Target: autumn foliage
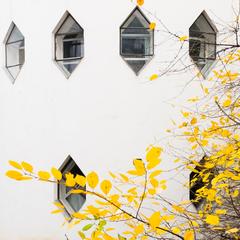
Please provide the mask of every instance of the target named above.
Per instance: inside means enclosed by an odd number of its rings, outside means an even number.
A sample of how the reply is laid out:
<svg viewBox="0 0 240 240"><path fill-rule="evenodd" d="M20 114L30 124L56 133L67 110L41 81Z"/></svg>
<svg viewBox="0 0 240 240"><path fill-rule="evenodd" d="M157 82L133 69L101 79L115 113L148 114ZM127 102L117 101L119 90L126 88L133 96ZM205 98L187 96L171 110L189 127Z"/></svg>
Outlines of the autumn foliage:
<svg viewBox="0 0 240 240"><path fill-rule="evenodd" d="M167 188L167 182L162 176L163 168L161 164L163 148L159 146L150 145L146 150L145 158L134 159L131 168L124 173L109 173L109 179L102 179L95 171L91 172L85 177L68 173L64 176L59 170L53 167L50 171L35 171L33 166L26 162L9 161L10 166L14 168L6 173L8 177L18 181L37 180L59 184L63 177L66 178L65 185L72 188L72 194L87 194L94 200L94 204L85 204L81 212L72 213L70 225L79 225L79 239L104 239L108 240L138 239L142 240L151 239L181 239L185 240L204 239L240 239L240 135L240 101L239 97L240 83L239 63L240 57L240 51L237 44L219 53L218 58L219 63L206 80L202 81L202 76L198 73L196 77L203 92L200 96L194 96L187 101L193 105L187 109L181 109L182 122L174 124L172 128L167 130L170 138L178 136L185 141L186 148L184 153L179 153L176 163L176 169L194 173L190 182L186 178L186 184L190 192L194 185L198 184L198 188L194 193L194 197L191 201L187 198L183 201L178 203L165 199L162 195ZM64 206L56 201L53 214L64 212ZM180 45L188 43L188 37L184 36L180 37L176 36ZM160 75L154 74L149 77L150 81L157 80ZM137 3L140 7L144 4L143 0L138 0ZM149 28L154 29L157 23L151 23ZM86 187L86 190L77 189L76 186ZM164 201L165 207L161 207ZM119 231L118 225L122 225Z"/></svg>

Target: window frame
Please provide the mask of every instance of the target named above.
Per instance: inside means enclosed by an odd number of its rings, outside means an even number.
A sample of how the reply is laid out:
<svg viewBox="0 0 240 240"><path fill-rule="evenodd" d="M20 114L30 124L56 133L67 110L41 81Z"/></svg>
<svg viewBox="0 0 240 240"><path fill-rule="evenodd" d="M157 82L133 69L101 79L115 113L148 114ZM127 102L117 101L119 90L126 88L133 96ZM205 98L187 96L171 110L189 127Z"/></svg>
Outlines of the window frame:
<svg viewBox="0 0 240 240"><path fill-rule="evenodd" d="M213 65L217 58L217 36L218 30L207 14L204 10L195 20L189 29L189 55L192 60L204 77L206 77L207 74L211 66ZM197 22L200 17L204 17L203 18L212 31L213 32L206 32L199 30L201 31L193 30L191 29L196 22ZM202 42L202 44L204 44L205 51L204 52L204 58L199 56L194 56L192 54L192 47L194 43L192 42L197 41ZM206 38L204 41L202 36L204 36L205 35L214 36L214 42L208 42ZM211 51L207 49L212 49L210 48L214 48L213 54L211 54ZM199 37L197 36L193 36L195 35L199 35ZM205 63L199 63L200 61ZM203 67L200 66L203 65Z"/></svg>
<svg viewBox="0 0 240 240"><path fill-rule="evenodd" d="M53 60L58 64L56 64L59 68L64 74L66 78L69 78L74 71L77 67L78 66L75 67L73 71L69 72L65 66L64 67L64 62L67 62L67 64L71 64L71 60L74 64L75 61L76 63L77 66L80 62L84 57L84 30L75 18L67 11L66 11L62 18L59 22L55 28L54 32L53 30L54 46L54 55ZM75 40L80 41L80 46L81 56L79 57L65 58L64 57L60 58L57 57L58 51L60 51L58 46L57 48L57 37L59 36L63 36L72 35L75 34L77 35L80 34L83 36L81 38L79 37L71 40ZM64 25L66 21L67 21L70 16L73 20L79 27L81 31L71 32L70 33L68 32L58 33ZM64 39L61 41L62 45L62 49L61 51L62 55L64 54L63 43L64 43Z"/></svg>
<svg viewBox="0 0 240 240"><path fill-rule="evenodd" d="M71 188L65 185L65 180L66 182L65 175L65 174L69 172L73 173L71 171L76 165L79 170L79 173L76 173L76 175L80 175L85 177L85 176L79 167L70 155L69 155L59 169L63 176L61 180L61 181L58 182L56 186L56 201L60 203L64 206L64 214L69 220L70 222L72 219L72 214L76 212L67 199L71 194L70 191L72 190L67 191L67 188ZM85 203L86 201L86 194L81 193L76 195L80 195L82 198L81 206L79 210L78 211L80 210ZM77 189L86 190L86 186L84 187L82 187L76 184L72 189Z"/></svg>
<svg viewBox="0 0 240 240"><path fill-rule="evenodd" d="M131 27L129 28L124 26L129 20L136 11L138 11L143 18L148 24L148 26L152 23L147 19L147 18L140 8L137 5L130 13L128 16L121 25L119 29L119 52L120 56L124 59L134 72L137 76L139 73L146 64L153 58L154 54L154 49L155 51L154 45L155 33L154 29L151 29L148 27L139 28L135 27ZM122 38L124 34L122 34L122 31L125 29L145 29L150 31L152 32L148 35L149 37L150 54L124 54L122 51ZM141 69L137 72L135 71L127 61L145 61L145 63ZM143 36L148 34L133 34L138 36L141 35Z"/></svg>
<svg viewBox="0 0 240 240"><path fill-rule="evenodd" d="M18 76L25 62L25 38L17 26L13 21L10 26L7 34L4 41L5 59L5 68L12 79L13 80L12 83L14 83ZM18 55L18 59L17 64L9 65L8 64L9 55L8 51L9 51L8 47L16 43L20 43L20 45L17 49ZM9 42L10 39L15 29L17 29L20 33L22 37L22 39L17 40ZM8 70L15 67L19 67L18 74L17 72L16 76L13 76L10 70ZM23 58L23 62L20 61L21 57ZM22 53L22 57L21 55ZM21 46L22 45L24 46Z"/></svg>

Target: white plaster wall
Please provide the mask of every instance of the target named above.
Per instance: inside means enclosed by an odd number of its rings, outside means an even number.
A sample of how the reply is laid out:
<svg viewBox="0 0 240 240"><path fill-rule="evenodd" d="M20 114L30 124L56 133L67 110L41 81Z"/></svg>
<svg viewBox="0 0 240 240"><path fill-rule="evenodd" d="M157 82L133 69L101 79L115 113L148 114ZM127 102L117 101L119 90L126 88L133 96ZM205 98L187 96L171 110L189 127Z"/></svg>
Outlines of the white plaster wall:
<svg viewBox="0 0 240 240"><path fill-rule="evenodd" d="M62 216L51 215L53 196L53 186L43 183L30 182L26 183L12 181L4 176L9 167L7 163L9 159L30 161L36 168L49 170L52 166L60 166L67 156L71 155L85 173L95 169L103 175L110 171L126 170L134 157L143 157L145 149L149 144L158 142L160 138L165 136L165 131L171 124L171 119L175 118L178 108L172 108L169 102L177 102L181 104L184 98L198 92L198 84L194 83L181 94L182 87L191 79L193 70L185 74L166 76L154 82L148 82L149 76L161 70L162 62L173 57L177 46L172 41L156 47L154 58L137 77L119 55L119 27L136 5L129 0L108 0L94 1L72 0L0 0L0 43L4 38L13 20L25 37L26 61L14 85L10 81L4 69L4 45L0 46L0 197L0 240L64 240L65 229L61 228ZM215 14L225 20L230 20L231 4L229 0L203 0L199 1L185 0L181 1L175 0L162 1L156 0L146 0L142 9L151 21L156 21L153 14L159 18L174 32L184 35L188 34L188 28L204 8L212 18ZM84 29L85 45L85 56L68 81L53 61L53 30L67 9ZM185 190L180 191L176 180L170 187L168 194L176 199L183 195ZM155 38L156 44L166 39L167 35L160 31ZM171 161L166 160L162 162L166 168L171 167ZM172 99L178 95L178 100ZM153 15L148 15L149 10ZM75 240L74 234L71 240Z"/></svg>

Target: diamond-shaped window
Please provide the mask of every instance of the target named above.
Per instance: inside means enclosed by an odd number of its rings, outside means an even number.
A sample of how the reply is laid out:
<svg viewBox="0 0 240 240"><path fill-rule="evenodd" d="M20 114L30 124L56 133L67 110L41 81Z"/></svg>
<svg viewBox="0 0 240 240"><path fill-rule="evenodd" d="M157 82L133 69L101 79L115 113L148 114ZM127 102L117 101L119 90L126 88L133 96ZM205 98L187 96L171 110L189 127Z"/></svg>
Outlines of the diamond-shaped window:
<svg viewBox="0 0 240 240"><path fill-rule="evenodd" d="M205 11L203 11L191 26L189 29L189 54L195 64L203 75L207 72L212 65L216 59L216 42L217 34L218 30L217 29Z"/></svg>
<svg viewBox="0 0 240 240"><path fill-rule="evenodd" d="M12 23L9 29L5 39L5 49L6 59L5 66L12 78L12 82L14 83L24 63L25 59L25 48L24 37L18 28L14 23Z"/></svg>
<svg viewBox="0 0 240 240"><path fill-rule="evenodd" d="M76 68L84 56L84 33L83 29L71 15L70 13L66 12L61 20L57 26L56 32L54 30L55 44L55 60L60 68L62 69L66 77L70 77L71 74Z"/></svg>
<svg viewBox="0 0 240 240"><path fill-rule="evenodd" d="M82 187L77 184L73 187L69 187L65 185L66 179L66 174L72 173L75 178L77 175L86 177L85 176L81 170L72 158L71 156L68 156L66 160L64 162L58 170L62 172L63 177L59 184L57 184L57 199L65 208L65 214L66 216L71 218L72 214L79 211L85 202L86 200L86 194L82 193L72 193L70 192L74 189L86 190L86 186Z"/></svg>
<svg viewBox="0 0 240 240"><path fill-rule="evenodd" d="M154 53L154 44L153 40L154 30L149 28L150 23L149 21L138 7L136 7L129 16L120 27L120 54L127 63L131 68L137 75L143 67L152 57Z"/></svg>

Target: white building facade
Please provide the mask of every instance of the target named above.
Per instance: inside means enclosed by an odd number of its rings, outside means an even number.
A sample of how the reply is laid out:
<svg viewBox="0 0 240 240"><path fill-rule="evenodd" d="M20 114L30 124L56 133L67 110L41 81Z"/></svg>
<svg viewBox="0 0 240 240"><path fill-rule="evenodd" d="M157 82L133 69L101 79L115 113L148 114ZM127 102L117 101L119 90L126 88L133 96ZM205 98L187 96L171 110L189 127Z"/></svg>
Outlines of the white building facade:
<svg viewBox="0 0 240 240"><path fill-rule="evenodd" d="M156 22L156 27L152 38L154 48L146 52L145 63L133 71L128 61L132 61L132 56L124 56L121 46L120 28L136 6L136 2L129 0L114 1L110 0L95 1L67 0L36 1L26 0L0 0L0 38L2 42L0 49L0 154L1 163L0 168L1 197L0 202L1 215L0 226L0 240L66 240L66 232L71 240L77 239L76 229L69 230L60 226L64 220L63 215L52 215L54 196L54 186L41 182L16 182L6 178L5 173L9 168L8 160L25 161L32 163L36 169L50 170L52 166L59 167L70 154L84 174L94 170L104 177L109 170L117 172L127 170L135 157L144 157L146 147L150 144L161 144L161 140L166 136L166 129L170 127L172 119L178 119L180 106L185 104L185 100L201 90L196 81L185 87L197 72L195 65L178 74L168 72L154 81L149 80L150 76L164 73L182 43L176 38L167 32L167 30L180 36L188 35L189 28L204 9L215 26L223 19L228 22L231 18L231 5L228 0L177 1L173 0L168 1L146 0L140 9L149 22ZM20 68L11 75L6 61L12 56L6 49L6 44L15 25L19 29L18 39L22 53L18 52L17 60L13 64ZM56 40L56 36L69 13L79 25L78 32ZM181 184L185 176L180 176L177 180L170 183L167 194L172 198L178 200L189 194ZM72 40L73 35L79 47L78 52L74 57L59 47L64 40L66 45ZM185 43L186 52L183 59L188 66L193 63L188 53L188 43ZM174 162L166 159L162 163L165 168L171 168ZM66 57L72 58L68 67L61 62Z"/></svg>

